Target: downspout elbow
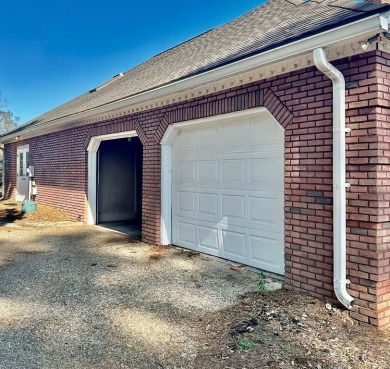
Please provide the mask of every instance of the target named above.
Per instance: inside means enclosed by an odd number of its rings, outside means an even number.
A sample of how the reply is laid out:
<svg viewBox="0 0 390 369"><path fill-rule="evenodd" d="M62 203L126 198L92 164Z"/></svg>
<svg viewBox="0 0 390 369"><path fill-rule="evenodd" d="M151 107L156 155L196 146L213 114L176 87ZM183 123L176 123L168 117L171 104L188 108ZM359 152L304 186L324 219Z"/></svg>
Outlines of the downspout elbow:
<svg viewBox="0 0 390 369"><path fill-rule="evenodd" d="M329 78L331 79L333 86L333 201L333 241L334 245L333 250L334 287L335 295L342 305L349 309L353 307L354 298L349 295L346 287L349 282L346 277L346 188L350 186L346 182L346 155L345 134L347 131L345 125L345 82L343 74L328 61L323 48L318 48L313 51L313 57L316 67Z"/></svg>
<svg viewBox="0 0 390 369"><path fill-rule="evenodd" d="M313 51L313 56L314 62L318 70L325 74L329 78L332 80L334 88L345 88L345 82L343 74L336 68L331 64L329 62L326 57L325 51L321 48L318 48Z"/></svg>
<svg viewBox="0 0 390 369"><path fill-rule="evenodd" d="M349 295L345 286L351 282L348 280L338 280L334 279L334 290L337 298L340 303L348 309L352 309L353 306L355 301L354 298Z"/></svg>

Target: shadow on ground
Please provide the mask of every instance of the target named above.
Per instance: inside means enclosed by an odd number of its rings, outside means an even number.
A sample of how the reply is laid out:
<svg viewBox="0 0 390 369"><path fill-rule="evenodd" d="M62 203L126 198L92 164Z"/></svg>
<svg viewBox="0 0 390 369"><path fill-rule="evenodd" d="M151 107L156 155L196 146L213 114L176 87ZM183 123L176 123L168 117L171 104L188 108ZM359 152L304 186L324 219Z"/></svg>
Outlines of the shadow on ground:
<svg viewBox="0 0 390 369"><path fill-rule="evenodd" d="M21 210L17 203L10 203L6 202L8 203L2 203L0 209L0 227L5 225L8 223L13 223L18 220L24 219L24 215Z"/></svg>
<svg viewBox="0 0 390 369"><path fill-rule="evenodd" d="M197 350L197 328L204 314L221 309L232 303L242 293L255 287L255 275L249 272L240 274L231 270L224 264L199 257L189 257L173 248L153 248L122 235L89 227L76 227L67 229L47 230L13 230L9 232L0 232L0 243L4 245L0 250L17 250L12 263L0 271L0 353L0 368L105 368L193 368ZM29 249L19 246L26 243L27 236Z"/></svg>

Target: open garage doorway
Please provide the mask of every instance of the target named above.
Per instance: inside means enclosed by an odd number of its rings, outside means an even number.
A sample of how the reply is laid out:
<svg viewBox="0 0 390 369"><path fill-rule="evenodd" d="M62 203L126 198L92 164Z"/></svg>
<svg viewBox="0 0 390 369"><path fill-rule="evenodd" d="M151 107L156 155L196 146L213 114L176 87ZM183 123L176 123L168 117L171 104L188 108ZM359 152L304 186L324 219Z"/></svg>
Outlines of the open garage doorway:
<svg viewBox="0 0 390 369"><path fill-rule="evenodd" d="M132 235L141 237L142 197L142 160L143 152L142 144L137 136L125 138L104 141L100 144L97 157L97 223L101 225L105 225L111 228L121 230L128 229Z"/></svg>

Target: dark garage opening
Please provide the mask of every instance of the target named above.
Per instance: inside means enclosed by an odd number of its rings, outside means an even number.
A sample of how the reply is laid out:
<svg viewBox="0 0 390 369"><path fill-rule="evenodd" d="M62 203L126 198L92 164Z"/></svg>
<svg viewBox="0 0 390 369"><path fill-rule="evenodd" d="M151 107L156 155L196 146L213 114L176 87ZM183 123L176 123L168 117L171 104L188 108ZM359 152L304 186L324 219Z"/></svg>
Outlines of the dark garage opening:
<svg viewBox="0 0 390 369"><path fill-rule="evenodd" d="M103 141L100 145L98 152L98 189L97 193L98 223L101 225L124 232L136 237L141 237L142 211L142 154L143 149L142 144L138 137Z"/></svg>

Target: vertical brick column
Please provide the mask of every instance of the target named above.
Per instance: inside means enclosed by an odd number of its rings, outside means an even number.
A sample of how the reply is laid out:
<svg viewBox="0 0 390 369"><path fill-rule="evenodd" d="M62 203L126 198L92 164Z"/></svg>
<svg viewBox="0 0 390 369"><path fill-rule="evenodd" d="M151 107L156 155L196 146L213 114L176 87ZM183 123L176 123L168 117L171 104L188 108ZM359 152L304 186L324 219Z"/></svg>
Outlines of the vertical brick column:
<svg viewBox="0 0 390 369"><path fill-rule="evenodd" d="M351 101L349 105L351 125L355 133L351 138L350 149L354 154L350 161L359 173L355 175L354 181L355 187L361 189L352 193L351 209L353 213L351 225L351 240L359 249L349 258L354 264L352 272L354 281L360 285L356 293L358 305L358 310L353 316L359 320L383 328L390 327L390 177L390 112L389 108L390 100L389 88L390 84L390 58L388 54L377 51L366 58L356 61L360 75L367 79L359 81L359 85L351 86L349 93Z"/></svg>
<svg viewBox="0 0 390 369"><path fill-rule="evenodd" d="M16 163L17 147L16 143L15 143L5 145L5 152L4 175L4 190L5 198L10 199L14 199L16 195Z"/></svg>
<svg viewBox="0 0 390 369"><path fill-rule="evenodd" d="M271 88L279 98L293 113L294 119L285 127L285 284L287 288L306 291L317 297L326 298L331 301L336 301L333 291L332 283L333 271L333 254L332 211L333 207L332 178L332 87L331 83L324 75L313 68L310 68L272 79L261 85L265 88Z"/></svg>
<svg viewBox="0 0 390 369"><path fill-rule="evenodd" d="M390 239L389 207L390 195L388 168L390 152L389 143L389 89L390 81L386 80L389 67L388 57L379 52L371 52L352 58L338 61L334 63L343 73L346 79L347 126L353 129L347 136L347 180L352 186L347 195L347 274L352 283L348 291L356 298L356 305L351 315L361 322L385 328L389 325L389 259L390 255L388 243ZM270 80L262 86L272 88L278 96L294 114L293 122L286 126L285 137L285 158L286 274L286 287L308 291L312 294L336 302L333 287L332 174L332 85L313 68Z"/></svg>
<svg viewBox="0 0 390 369"><path fill-rule="evenodd" d="M143 185L142 208L142 240L150 244L159 244L161 240L160 233L161 211L161 148L159 144L153 140L148 140L144 146L143 151Z"/></svg>
<svg viewBox="0 0 390 369"><path fill-rule="evenodd" d="M378 199L375 205L378 209L377 219L378 225L376 244L377 259L372 266L377 269L376 292L376 301L372 304L377 313L377 325L381 328L386 328L390 327L390 107L390 55L382 52L377 52L376 60L377 64L376 72L377 84L371 89L377 93L377 99L373 101L376 105L377 126L376 131L378 139L375 148L378 152L378 156L376 164L377 168L377 174L376 178Z"/></svg>
<svg viewBox="0 0 390 369"><path fill-rule="evenodd" d="M347 235L348 257L347 262L348 276L351 281L350 292L355 299L355 306L351 316L363 323L378 324L375 304L376 298L377 268L373 265L377 262L378 202L377 173L377 144L378 139L376 129L377 124L376 109L375 105L377 96L376 89L377 82L376 75L377 62L374 54L363 54L359 57L355 57L348 63L339 65L346 79L346 108L347 126L353 130L347 136L346 140L347 146L347 180L352 185L347 194Z"/></svg>

